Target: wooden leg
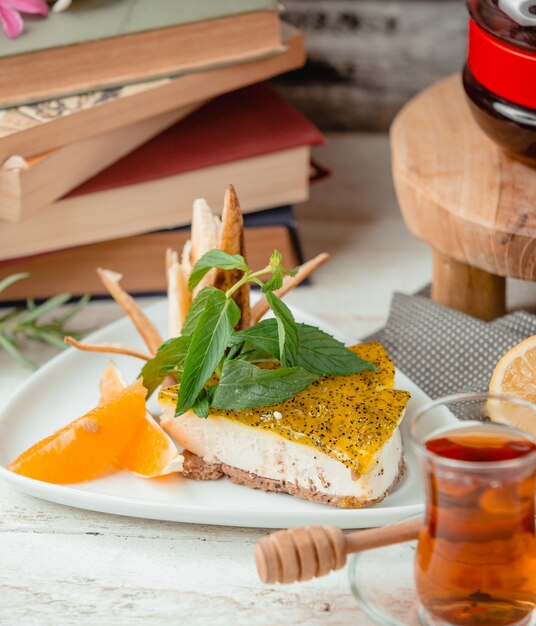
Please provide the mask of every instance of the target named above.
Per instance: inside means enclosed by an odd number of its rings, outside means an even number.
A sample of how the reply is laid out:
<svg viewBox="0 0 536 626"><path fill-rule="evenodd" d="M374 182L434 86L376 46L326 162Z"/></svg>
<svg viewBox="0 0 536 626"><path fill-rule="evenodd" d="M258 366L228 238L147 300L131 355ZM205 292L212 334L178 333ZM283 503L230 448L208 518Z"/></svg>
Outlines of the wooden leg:
<svg viewBox="0 0 536 626"><path fill-rule="evenodd" d="M506 281L504 277L497 276L454 260L434 250L433 262L432 300L486 321L492 320L506 314Z"/></svg>

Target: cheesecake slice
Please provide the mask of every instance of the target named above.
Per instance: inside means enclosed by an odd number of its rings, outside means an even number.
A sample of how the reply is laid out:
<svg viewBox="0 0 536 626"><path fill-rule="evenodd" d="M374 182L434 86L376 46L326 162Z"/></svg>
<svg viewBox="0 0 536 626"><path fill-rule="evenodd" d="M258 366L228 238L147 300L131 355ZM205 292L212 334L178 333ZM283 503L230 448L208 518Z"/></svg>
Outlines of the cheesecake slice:
<svg viewBox="0 0 536 626"><path fill-rule="evenodd" d="M217 410L205 419L197 417L192 411L174 418L178 387L168 387L160 392L159 397L163 412L161 423L179 444L195 456L187 455L191 466L198 467L201 477L226 475L234 482L267 491L284 492L302 498L348 508L362 507L381 501L397 484L404 470L403 448L399 428L409 397L409 392L394 389L394 366L379 342L355 346L351 348L358 356L375 364L379 369L346 376L321 376L307 389L282 403L267 407L236 411Z"/></svg>

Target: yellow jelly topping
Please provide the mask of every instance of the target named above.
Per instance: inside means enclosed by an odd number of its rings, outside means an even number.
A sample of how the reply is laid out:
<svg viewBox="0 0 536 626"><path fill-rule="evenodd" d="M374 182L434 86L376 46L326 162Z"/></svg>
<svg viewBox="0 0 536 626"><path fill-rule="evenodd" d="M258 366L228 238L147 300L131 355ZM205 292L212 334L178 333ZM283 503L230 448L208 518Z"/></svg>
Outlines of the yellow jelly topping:
<svg viewBox="0 0 536 626"><path fill-rule="evenodd" d="M358 356L375 364L378 370L343 376L322 376L306 389L293 397L277 405L237 411L215 410L212 416L223 417L253 427L269 431L294 442L314 447L360 473L365 473L370 467L376 455L390 438L402 419L410 395L407 391L393 390L394 378L394 367L382 346L378 342L358 345L351 348ZM162 403L176 403L178 386L163 389L158 396Z"/></svg>

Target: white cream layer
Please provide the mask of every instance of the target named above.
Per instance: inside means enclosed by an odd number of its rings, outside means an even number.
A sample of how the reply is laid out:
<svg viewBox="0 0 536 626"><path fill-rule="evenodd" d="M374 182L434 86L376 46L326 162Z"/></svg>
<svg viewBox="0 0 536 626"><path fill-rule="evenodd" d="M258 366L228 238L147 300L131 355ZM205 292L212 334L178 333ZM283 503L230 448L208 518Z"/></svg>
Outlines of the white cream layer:
<svg viewBox="0 0 536 626"><path fill-rule="evenodd" d="M322 493L337 496L357 498L364 502L375 500L384 496L396 480L399 473L403 450L400 432L398 428L378 453L369 471L355 479L352 478L352 471L343 464L312 447L287 440L272 432L253 427L222 417L199 418L194 413L188 413L178 418L173 418L174 406L163 403L162 425L180 445L211 463L222 463L270 479L287 481L305 489L315 489Z"/></svg>

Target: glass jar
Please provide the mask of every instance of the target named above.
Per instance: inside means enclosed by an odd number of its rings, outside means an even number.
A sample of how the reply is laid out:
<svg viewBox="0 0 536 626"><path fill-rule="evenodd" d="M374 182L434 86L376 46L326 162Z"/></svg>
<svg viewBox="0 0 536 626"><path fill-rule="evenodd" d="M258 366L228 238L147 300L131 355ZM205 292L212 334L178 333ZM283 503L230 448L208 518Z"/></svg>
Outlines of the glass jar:
<svg viewBox="0 0 536 626"><path fill-rule="evenodd" d="M468 58L463 77L465 88L472 113L479 125L490 138L514 156L536 167L536 0L467 0L470 13Z"/></svg>
<svg viewBox="0 0 536 626"><path fill-rule="evenodd" d="M532 423L536 416L536 405L506 396L477 393L457 395L434 401L408 420L409 433L423 467L426 498L425 517L415 556L415 584L421 604L420 623L427 626L529 626L536 607L536 539L535 516L536 465L536 438L503 423Z"/></svg>

